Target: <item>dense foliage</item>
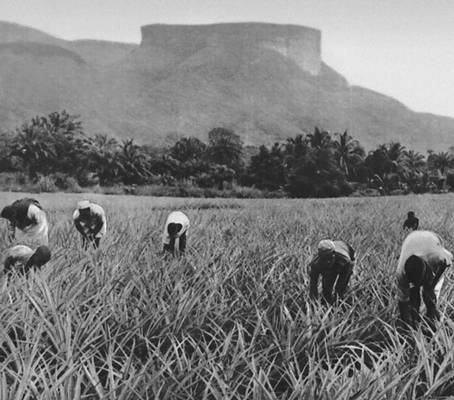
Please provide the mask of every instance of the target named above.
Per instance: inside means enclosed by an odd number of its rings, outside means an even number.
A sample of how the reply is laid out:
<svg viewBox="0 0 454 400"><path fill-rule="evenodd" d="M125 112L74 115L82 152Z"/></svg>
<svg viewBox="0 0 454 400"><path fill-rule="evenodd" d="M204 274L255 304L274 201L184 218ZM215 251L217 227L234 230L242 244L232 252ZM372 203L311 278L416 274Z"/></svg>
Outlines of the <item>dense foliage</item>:
<svg viewBox="0 0 454 400"><path fill-rule="evenodd" d="M84 251L70 217L81 194L42 194L36 196L47 212L50 224L50 242L53 258L44 268L31 274L28 280L16 275L9 280L1 278L0 399L85 400L103 399L134 400L148 399L171 400L295 400L306 399L329 400L377 400L452 399L454 395L453 306L454 287L448 274L438 306L442 317L432 338L417 330L404 337L397 328L397 306L394 274L401 243L404 237L401 227L407 211L412 208L420 217L422 227L438 232L448 244L453 242L454 222L451 211L452 195L434 196L307 200L226 200L147 198L128 196L89 196L107 210L108 231L98 251ZM344 303L328 307L308 299L308 266L319 239L324 237L343 238L357 250L357 262ZM191 220L186 257L168 259L160 255L162 226L169 210L182 209ZM7 224L0 225L0 240L7 244ZM10 203L21 194L2 193L3 202Z"/></svg>
<svg viewBox="0 0 454 400"><path fill-rule="evenodd" d="M184 184L196 187L223 190L235 184L254 187L265 192L298 197L332 197L354 193L377 194L439 192L454 188L454 155L453 151L436 153L430 150L427 156L406 148L397 142L384 144L366 154L361 144L347 133L333 135L317 128L311 134L302 134L271 146L245 147L237 134L220 126L208 132L208 143L193 137L180 138L172 147L160 148L136 143L131 139L121 141L102 135L89 136L85 133L79 118L64 112L36 117L13 132L8 132L0 135L0 172L20 172L33 182L46 176L58 187L71 186L68 182L83 186L99 185L103 186L122 185L161 185L174 186Z"/></svg>

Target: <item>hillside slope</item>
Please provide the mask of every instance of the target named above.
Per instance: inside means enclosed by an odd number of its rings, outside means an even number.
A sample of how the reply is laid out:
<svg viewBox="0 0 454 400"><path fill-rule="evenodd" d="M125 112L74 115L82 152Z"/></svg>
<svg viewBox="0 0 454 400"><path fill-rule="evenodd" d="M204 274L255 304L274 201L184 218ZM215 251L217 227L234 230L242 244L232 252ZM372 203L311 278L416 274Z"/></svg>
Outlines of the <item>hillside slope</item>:
<svg viewBox="0 0 454 400"><path fill-rule="evenodd" d="M347 130L368 147L391 140L399 140L404 144L423 151L429 148L440 149L454 145L454 119L413 112L396 100L364 88L349 85L346 79L320 60L319 31L301 27L260 24L222 24L184 29L174 26L158 25L142 28L147 34L141 45L87 40L65 41L20 25L0 22L0 129L11 129L34 115L63 109L80 115L88 132L110 134L120 138L132 137L146 143L160 144L179 136L194 135L206 140L208 130L216 126L226 126L238 132L247 144L266 144L306 131L312 131L315 125L336 132Z"/></svg>

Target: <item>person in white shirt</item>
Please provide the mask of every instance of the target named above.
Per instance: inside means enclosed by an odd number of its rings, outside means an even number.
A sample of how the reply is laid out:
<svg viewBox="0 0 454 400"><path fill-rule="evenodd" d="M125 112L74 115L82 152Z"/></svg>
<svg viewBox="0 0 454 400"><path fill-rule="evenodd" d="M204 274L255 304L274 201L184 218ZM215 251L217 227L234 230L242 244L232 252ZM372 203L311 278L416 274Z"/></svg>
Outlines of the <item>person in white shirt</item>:
<svg viewBox="0 0 454 400"><path fill-rule="evenodd" d="M406 238L403 243L398 263L396 276L397 280L399 310L401 319L411 327L415 328L420 320L419 311L421 303L421 287L423 300L426 306L426 313L429 324L434 328L434 322L439 319L439 313L437 309L437 303L443 283L445 270L452 265L453 257L452 253L447 250L443 247L441 238L433 232L429 231L413 231Z"/></svg>
<svg viewBox="0 0 454 400"><path fill-rule="evenodd" d="M42 245L48 246L48 224L46 214L38 201L31 198L25 198L16 201L10 205L3 208L1 212L1 216L9 221L9 237L11 241L34 247Z"/></svg>
<svg viewBox="0 0 454 400"><path fill-rule="evenodd" d="M176 240L179 240L178 246L180 253L184 253L186 248L187 238L187 232L190 226L189 218L181 211L174 211L169 214L166 221L165 225L162 239L163 245L163 250L164 252L168 251L175 255L175 248Z"/></svg>
<svg viewBox="0 0 454 400"><path fill-rule="evenodd" d="M23 245L16 245L6 250L3 255L3 273L8 274L17 271L27 276L31 269L40 268L50 260L51 256L51 252L47 246L39 246L36 250L32 250L30 247Z"/></svg>
<svg viewBox="0 0 454 400"><path fill-rule="evenodd" d="M73 218L75 226L82 236L83 247L86 251L90 243L96 248L98 248L102 237L106 234L107 229L106 216L103 208L99 204L92 203L87 200L84 200L79 202L76 209L73 214Z"/></svg>

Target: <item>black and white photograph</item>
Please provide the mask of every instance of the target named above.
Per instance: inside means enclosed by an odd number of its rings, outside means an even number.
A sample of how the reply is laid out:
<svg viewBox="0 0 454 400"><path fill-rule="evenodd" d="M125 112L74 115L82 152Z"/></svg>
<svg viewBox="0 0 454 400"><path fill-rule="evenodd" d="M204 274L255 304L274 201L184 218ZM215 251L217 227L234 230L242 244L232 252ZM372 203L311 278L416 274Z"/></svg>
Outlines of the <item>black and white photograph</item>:
<svg viewBox="0 0 454 400"><path fill-rule="evenodd" d="M454 0L0 0L0 400L417 400L454 399Z"/></svg>

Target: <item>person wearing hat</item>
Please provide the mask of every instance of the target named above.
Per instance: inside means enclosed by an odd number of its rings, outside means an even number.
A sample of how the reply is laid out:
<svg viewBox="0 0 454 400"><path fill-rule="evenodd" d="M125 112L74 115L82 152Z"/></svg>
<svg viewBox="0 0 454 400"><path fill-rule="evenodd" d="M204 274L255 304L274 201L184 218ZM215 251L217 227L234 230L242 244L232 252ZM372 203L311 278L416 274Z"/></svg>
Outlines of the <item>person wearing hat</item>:
<svg viewBox="0 0 454 400"><path fill-rule="evenodd" d="M413 211L409 211L407 215L407 219L405 221L403 225L403 229L406 230L413 231L418 229L419 225L419 219L416 217L414 212Z"/></svg>
<svg viewBox="0 0 454 400"><path fill-rule="evenodd" d="M355 256L355 251L350 245L343 241L323 240L319 242L316 255L309 265L310 285L310 298L314 299L318 299L318 287L319 277L322 276L322 295L324 300L330 304L334 302L335 298L343 298L353 271ZM333 287L335 292L333 296Z"/></svg>
<svg viewBox="0 0 454 400"><path fill-rule="evenodd" d="M87 200L78 202L77 209L74 211L73 218L76 228L80 233L82 235L83 247L86 251L90 243L96 248L98 248L100 243L101 238L105 235L107 227L104 209L99 204L92 203Z"/></svg>
<svg viewBox="0 0 454 400"><path fill-rule="evenodd" d="M32 250L30 247L23 245L16 245L6 250L3 256L3 265L4 267L3 272L6 274L10 274L15 270L27 276L30 270L40 268L50 260L51 256L50 249L46 246L39 246L36 250Z"/></svg>
<svg viewBox="0 0 454 400"><path fill-rule="evenodd" d="M11 241L15 241L19 243L35 247L42 245L48 245L48 224L46 215L42 207L38 201L32 198L23 198L16 201L2 209L1 213L1 217L7 219L9 223L9 237Z"/></svg>
<svg viewBox="0 0 454 400"><path fill-rule="evenodd" d="M452 265L453 257L452 253L447 250L443 247L441 238L433 232L429 231L414 231L409 234L403 242L397 268L396 274L398 294L398 306L401 320L410 326L415 328L420 320L419 310L421 303L421 288L422 290L422 297L426 307L426 314L429 324L434 328L434 322L439 319L439 313L437 309L437 304L444 279L444 271Z"/></svg>
<svg viewBox="0 0 454 400"><path fill-rule="evenodd" d="M176 240L178 240L178 246L180 253L184 253L186 248L187 236L187 232L190 226L189 218L181 211L172 211L168 216L166 221L162 238L163 246L163 251L166 252L167 251L175 255L175 248Z"/></svg>

